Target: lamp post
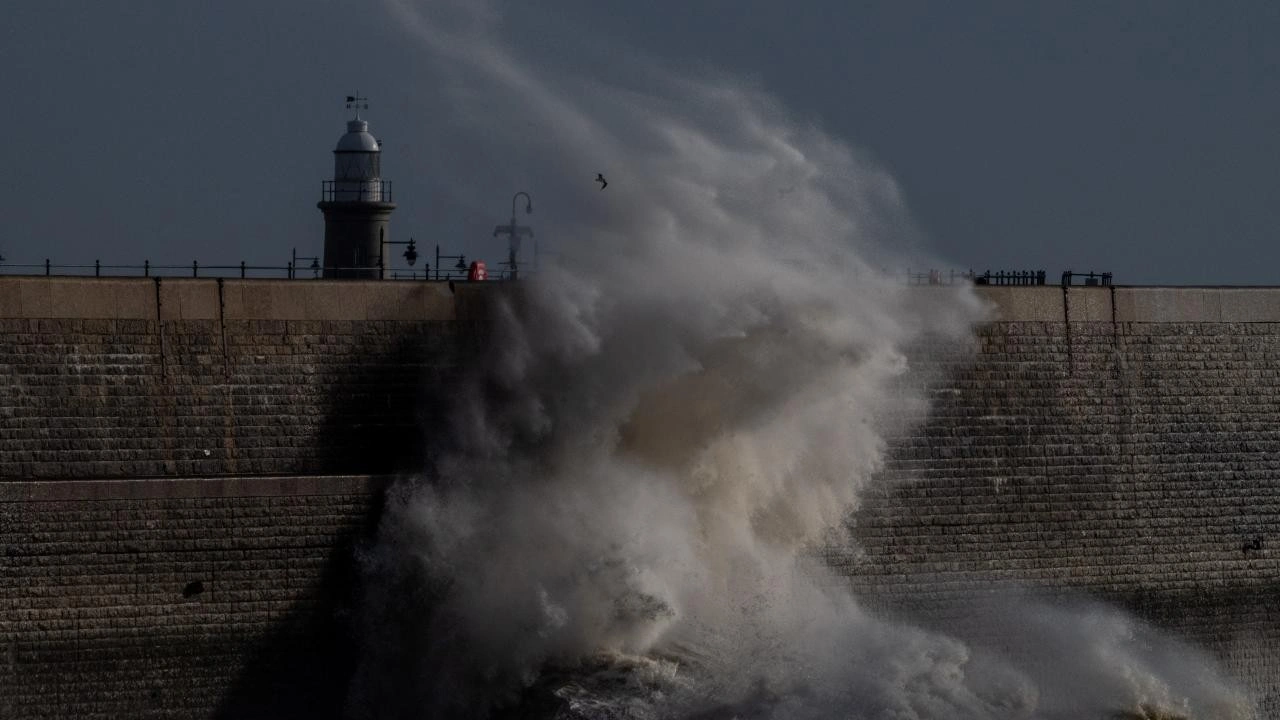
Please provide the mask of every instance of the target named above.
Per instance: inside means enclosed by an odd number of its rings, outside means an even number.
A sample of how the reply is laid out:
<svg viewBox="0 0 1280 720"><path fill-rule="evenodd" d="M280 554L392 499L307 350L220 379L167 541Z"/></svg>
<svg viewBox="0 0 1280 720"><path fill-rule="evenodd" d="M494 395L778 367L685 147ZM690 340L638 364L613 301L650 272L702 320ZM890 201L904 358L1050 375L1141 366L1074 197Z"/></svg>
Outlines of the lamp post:
<svg viewBox="0 0 1280 720"><path fill-rule="evenodd" d="M387 241L383 238L380 242L378 267L380 280L385 276L385 267L383 262L383 258L385 254L385 246L390 245L407 245L407 250L402 254L410 268L414 265L418 256L414 240L412 237L407 241Z"/></svg>
<svg viewBox="0 0 1280 720"><path fill-rule="evenodd" d="M526 214L533 214L531 198L527 192L519 191L513 195L512 202L511 219L509 225L498 225L495 229L493 234L494 238L505 233L509 238L509 257L507 262L511 275L511 279L516 279L518 275L518 254L520 246L520 238L525 235L533 237L532 227L517 225L517 201L520 196L524 196L526 200Z"/></svg>
<svg viewBox="0 0 1280 720"><path fill-rule="evenodd" d="M292 251L292 261L290 265L289 278L294 279L298 265L298 260L311 260L311 264L309 267L313 272L313 277L318 279L321 268L318 256L297 256L296 247Z"/></svg>
<svg viewBox="0 0 1280 720"><path fill-rule="evenodd" d="M452 255L442 255L440 251L440 246L437 244L435 248L435 261L436 275L435 279L440 279L439 276L441 264L440 263L441 259L457 259L457 262L453 268L465 272L468 268L466 263L464 254ZM447 280L451 273L446 275Z"/></svg>

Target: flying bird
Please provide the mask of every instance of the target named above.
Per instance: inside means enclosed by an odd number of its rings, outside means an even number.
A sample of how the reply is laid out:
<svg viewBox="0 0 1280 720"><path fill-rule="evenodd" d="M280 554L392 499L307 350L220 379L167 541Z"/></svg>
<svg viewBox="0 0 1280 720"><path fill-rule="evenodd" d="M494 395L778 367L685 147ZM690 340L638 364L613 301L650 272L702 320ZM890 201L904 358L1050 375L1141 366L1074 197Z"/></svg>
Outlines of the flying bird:
<svg viewBox="0 0 1280 720"><path fill-rule="evenodd" d="M601 173L598 173L595 180L601 184L600 190L606 189L608 183Z"/></svg>

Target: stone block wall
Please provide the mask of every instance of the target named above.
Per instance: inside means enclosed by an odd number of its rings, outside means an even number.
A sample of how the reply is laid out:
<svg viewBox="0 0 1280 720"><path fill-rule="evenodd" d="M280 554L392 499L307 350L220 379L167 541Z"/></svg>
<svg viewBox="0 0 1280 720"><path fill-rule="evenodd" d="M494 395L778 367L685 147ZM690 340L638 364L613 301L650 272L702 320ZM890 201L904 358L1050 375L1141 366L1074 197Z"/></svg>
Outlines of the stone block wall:
<svg viewBox="0 0 1280 720"><path fill-rule="evenodd" d="M482 290L462 284L299 281L0 278L0 717L325 717L338 715L350 654L342 615L351 590L351 547L371 523L382 484L366 475L419 468L452 377L486 338ZM1114 601L1214 652L1258 696L1266 716L1279 716L1280 538L1273 532L1280 510L1280 292L1272 288L980 288L993 311L970 345L922 342L903 381L920 387L934 400L928 422L894 440L883 476L852 521L854 545L832 549L829 559L881 609L959 625L973 602L1008 584L1059 596L1079 592Z"/></svg>
<svg viewBox="0 0 1280 720"><path fill-rule="evenodd" d="M883 477L852 521L854 547L831 550L831 559L872 602L889 611L933 619L954 627L988 599L1018 587L1056 598L1083 594L1112 601L1216 654L1232 674L1251 688L1267 718L1280 714L1280 506L1280 315L1258 310L1270 297L1247 298L1225 313L1210 291L1193 291L1194 306L1147 305L1139 288L1092 291L1095 318L1114 314L1115 320L1073 320L1071 299L1055 287L1059 307L1019 314L1016 305L1001 306L999 320L976 330L977 349L925 343L913 353L916 371L903 380L927 391L933 408L926 424L895 440ZM1134 320L1144 314L1161 317L1160 323Z"/></svg>
<svg viewBox="0 0 1280 720"><path fill-rule="evenodd" d="M374 527L387 472L419 470L452 380L484 334L483 291L465 283L424 283L38 278L0 278L0 718L340 718L355 654L348 620L356 584L354 548Z"/></svg>
<svg viewBox="0 0 1280 720"><path fill-rule="evenodd" d="M25 482L0 485L0 718L339 718L355 653L346 617L354 599L354 549L371 525L386 481L375 477L319 477Z"/></svg>
<svg viewBox="0 0 1280 720"><path fill-rule="evenodd" d="M464 334L476 328L459 320L459 306L477 289L460 283L455 294L442 283L339 283L319 281L113 280L0 277L0 479L115 478L356 472L382 472L420 466L424 434L459 362Z"/></svg>

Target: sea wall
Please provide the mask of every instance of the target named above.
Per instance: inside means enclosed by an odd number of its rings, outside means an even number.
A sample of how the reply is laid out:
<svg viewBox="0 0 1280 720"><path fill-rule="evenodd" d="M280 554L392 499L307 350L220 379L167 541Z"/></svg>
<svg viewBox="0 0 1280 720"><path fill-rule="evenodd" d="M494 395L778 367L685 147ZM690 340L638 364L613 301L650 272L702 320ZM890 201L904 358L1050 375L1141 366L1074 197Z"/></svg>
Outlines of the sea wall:
<svg viewBox="0 0 1280 720"><path fill-rule="evenodd" d="M378 473L420 466L422 439L467 339L479 327L467 299L480 296L477 287L463 283L399 283L312 281L50 278L0 278L0 451L0 479L117 478L282 474Z"/></svg>
<svg viewBox="0 0 1280 720"><path fill-rule="evenodd" d="M339 718L356 652L348 618L357 585L352 558L374 523L387 479L361 476L0 482L0 718Z"/></svg>
<svg viewBox="0 0 1280 720"><path fill-rule="evenodd" d="M355 654L350 609L357 591L355 553L375 527L384 492L400 471L419 470L454 377L483 336L484 292L470 284L239 280L27 278L0 278L0 718L339 718Z"/></svg>
<svg viewBox="0 0 1280 720"><path fill-rule="evenodd" d="M484 299L494 287L409 282L0 278L0 717L338 717L353 641L348 612L354 590L353 553L373 527L383 493L397 472L420 468L455 375L487 340ZM976 288L992 309L969 343L928 340L911 349L905 383L933 399L927 423L893 440L883 475L851 520L853 542L833 547L827 556L879 610L960 628L991 595L1019 585L1059 599L1079 592L1115 602L1213 652L1278 715L1280 539L1274 534L1280 503L1280 288Z"/></svg>
<svg viewBox="0 0 1280 720"><path fill-rule="evenodd" d="M912 354L915 371L906 377L931 398L931 416L923 426L895 441L883 477L852 521L854 547L832 549L831 560L880 608L955 628L968 622L999 627L981 614L990 602L1021 587L1058 600L1085 595L1112 601L1216 654L1235 676L1250 686L1269 717L1280 715L1280 536L1280 293L1271 289L1200 288L991 288L982 293L992 303L993 321L977 329L974 347L925 343Z"/></svg>

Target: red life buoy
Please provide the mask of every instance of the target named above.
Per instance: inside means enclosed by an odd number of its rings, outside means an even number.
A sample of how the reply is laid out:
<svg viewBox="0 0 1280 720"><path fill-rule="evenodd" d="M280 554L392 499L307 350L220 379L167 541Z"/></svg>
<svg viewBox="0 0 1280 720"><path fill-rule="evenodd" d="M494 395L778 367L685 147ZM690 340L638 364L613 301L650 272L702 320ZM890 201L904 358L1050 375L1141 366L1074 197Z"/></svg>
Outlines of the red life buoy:
<svg viewBox="0 0 1280 720"><path fill-rule="evenodd" d="M487 271L485 261L472 261L468 273L468 281L482 281L487 280Z"/></svg>

